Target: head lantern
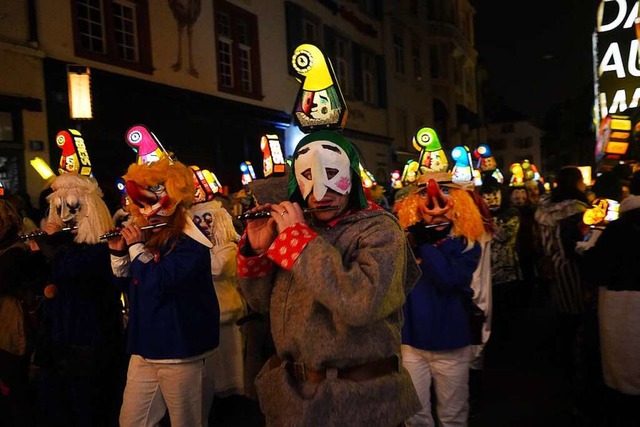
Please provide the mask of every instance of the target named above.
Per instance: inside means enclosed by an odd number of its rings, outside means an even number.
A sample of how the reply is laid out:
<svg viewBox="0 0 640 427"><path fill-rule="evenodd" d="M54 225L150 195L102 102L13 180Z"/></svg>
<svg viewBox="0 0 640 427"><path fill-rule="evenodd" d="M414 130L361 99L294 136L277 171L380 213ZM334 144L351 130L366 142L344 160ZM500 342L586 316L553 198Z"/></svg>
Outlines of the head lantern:
<svg viewBox="0 0 640 427"><path fill-rule="evenodd" d="M292 58L292 65L297 75L296 79L301 83L293 113L297 126L306 133L321 129L343 129L347 118L347 108L330 61L317 46L310 44L302 44L295 49Z"/></svg>
<svg viewBox="0 0 640 427"><path fill-rule="evenodd" d="M307 136L300 141L293 154L293 162L289 182L289 199L306 207L308 196L313 192L315 199L320 201L324 196L328 188L344 195L348 193L352 195L351 199L355 207L362 209L368 207L360 176L360 162L356 150L347 140L337 133L332 131L317 131Z"/></svg>
<svg viewBox="0 0 640 427"><path fill-rule="evenodd" d="M419 164L421 173L436 172L446 172L448 168L448 163L446 155L439 140L437 133L434 129L427 127L423 127L413 136L413 145L416 150L420 151Z"/></svg>
<svg viewBox="0 0 640 427"><path fill-rule="evenodd" d="M136 163L130 165L127 172L123 177L126 182L126 192L132 203L128 207L133 218L139 224L145 224L147 218L156 215L168 217L173 215L178 206L189 207L193 201L195 193L194 178L192 171L185 165L172 159L152 133L144 126L137 125L129 129L126 136L128 142L138 153L138 158Z"/></svg>

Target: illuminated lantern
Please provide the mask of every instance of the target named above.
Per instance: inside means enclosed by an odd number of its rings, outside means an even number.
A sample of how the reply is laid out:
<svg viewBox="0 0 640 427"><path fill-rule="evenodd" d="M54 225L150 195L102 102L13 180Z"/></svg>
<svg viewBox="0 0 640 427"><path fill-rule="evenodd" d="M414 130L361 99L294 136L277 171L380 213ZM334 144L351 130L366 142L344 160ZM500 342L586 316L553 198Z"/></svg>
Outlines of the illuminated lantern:
<svg viewBox="0 0 640 427"><path fill-rule="evenodd" d="M595 154L596 162L604 158L608 159L617 160L622 158L626 154L631 136L632 124L629 116L619 115L608 115L601 121L597 139Z"/></svg>
<svg viewBox="0 0 640 427"><path fill-rule="evenodd" d="M0 197L3 197L5 194L4 186L0 180Z"/></svg>
<svg viewBox="0 0 640 427"><path fill-rule="evenodd" d="M70 111L70 117L75 120L80 119L93 119L92 110L91 85L90 71L89 67L67 66L68 91L68 95Z"/></svg>
<svg viewBox="0 0 640 427"><path fill-rule="evenodd" d="M524 186L524 171L520 163L513 163L510 167L510 171L512 175L510 180L509 185L515 187Z"/></svg>
<svg viewBox="0 0 640 427"><path fill-rule="evenodd" d="M30 164L45 181L46 181L56 176L51 168L43 159L39 157L35 157L34 159L30 160Z"/></svg>
<svg viewBox="0 0 640 427"><path fill-rule="evenodd" d="M165 156L172 160L171 156L164 148L156 136L144 125L133 125L126 133L125 139L128 145L132 147L137 154L137 164L148 164L159 160Z"/></svg>
<svg viewBox="0 0 640 427"><path fill-rule="evenodd" d="M193 173L194 179L194 185L196 190L193 203L201 203L213 200L215 191L203 171L198 166L192 165L189 166Z"/></svg>
<svg viewBox="0 0 640 427"><path fill-rule="evenodd" d="M408 160L404 167L403 172L401 179L403 186L412 185L418 178L419 164L416 160Z"/></svg>
<svg viewBox="0 0 640 427"><path fill-rule="evenodd" d="M285 174L285 161L278 136L267 134L262 136L260 143L261 150L263 154L263 169L264 177L267 178L271 176L281 176Z"/></svg>
<svg viewBox="0 0 640 427"><path fill-rule="evenodd" d="M302 132L309 133L316 130L327 129L340 130L344 128L348 114L348 110L330 61L317 46L310 44L301 44L295 50L292 57L292 66L296 74L296 78L301 84L293 111L294 120Z"/></svg>
<svg viewBox="0 0 640 427"><path fill-rule="evenodd" d="M84 140L80 132L74 129L67 129L59 132L56 136L56 144L62 151L59 166L59 173L70 172L78 173L84 176L91 176L91 164Z"/></svg>
<svg viewBox="0 0 640 427"><path fill-rule="evenodd" d="M376 180L374 176L366 169L363 167L361 163L359 163L360 176L361 178L362 184L364 188L371 188L375 183L376 185Z"/></svg>
<svg viewBox="0 0 640 427"><path fill-rule="evenodd" d="M455 163L452 172L452 182L457 183L467 183L473 180L473 170L471 153L467 146L455 146L451 153L451 156Z"/></svg>
<svg viewBox="0 0 640 427"><path fill-rule="evenodd" d="M445 172L448 168L448 163L445 152L443 150L437 134L434 129L427 127L423 127L415 134L412 141L414 148L420 152L419 160L418 160L420 167L420 173L437 172Z"/></svg>
<svg viewBox="0 0 640 427"><path fill-rule="evenodd" d="M611 199L597 198L592 203L592 207L584 211L583 218L584 224L591 226L604 226L610 222L619 218L619 202Z"/></svg>
<svg viewBox="0 0 640 427"><path fill-rule="evenodd" d="M398 189L402 188L403 184L402 185L401 175L399 171L397 170L393 170L395 171L391 172L390 177L391 187L394 189Z"/></svg>
<svg viewBox="0 0 640 427"><path fill-rule="evenodd" d="M242 162L240 165L240 169L242 174L241 179L243 185L247 185L252 181L256 179L256 176L253 168L250 162L246 161L247 162Z"/></svg>
<svg viewBox="0 0 640 427"><path fill-rule="evenodd" d="M497 163L494 157L490 148L487 144L480 144L474 151L473 155L477 160L476 164L476 168L480 170L481 175L490 175L494 178L500 183L504 183L504 177L503 175L497 166Z"/></svg>

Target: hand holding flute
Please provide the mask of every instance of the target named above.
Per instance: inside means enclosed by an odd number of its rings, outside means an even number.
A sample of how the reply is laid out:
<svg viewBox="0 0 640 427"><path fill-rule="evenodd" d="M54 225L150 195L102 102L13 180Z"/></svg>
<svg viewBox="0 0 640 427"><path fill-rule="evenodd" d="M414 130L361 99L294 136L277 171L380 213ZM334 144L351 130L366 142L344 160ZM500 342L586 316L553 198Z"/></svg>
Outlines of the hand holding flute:
<svg viewBox="0 0 640 427"><path fill-rule="evenodd" d="M105 234L99 237L102 239L106 239L110 250L118 252L124 251L131 245L135 243L144 243L146 240L146 235L147 230L154 229L166 226L166 223L153 224L141 227L133 223L132 223L117 231Z"/></svg>
<svg viewBox="0 0 640 427"><path fill-rule="evenodd" d="M246 229L248 240L254 252L259 255L265 252L271 245L279 233L286 228L299 222L306 223L303 210L298 203L293 203L286 201L278 204L273 204L267 203L256 207L246 213L243 219L250 219L246 224Z"/></svg>

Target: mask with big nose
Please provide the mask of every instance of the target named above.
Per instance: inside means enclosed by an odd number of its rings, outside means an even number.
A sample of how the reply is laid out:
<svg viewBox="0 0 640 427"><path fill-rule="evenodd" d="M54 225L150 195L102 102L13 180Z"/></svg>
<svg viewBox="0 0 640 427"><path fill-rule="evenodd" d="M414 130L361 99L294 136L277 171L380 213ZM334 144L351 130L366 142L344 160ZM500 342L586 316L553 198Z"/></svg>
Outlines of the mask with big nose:
<svg viewBox="0 0 640 427"><path fill-rule="evenodd" d="M444 193L436 180L430 178L427 183L426 188L421 194L425 201L419 205L419 211L424 223L429 224L434 224L448 222L449 220L447 216L453 207L453 203L445 193L448 193L446 186Z"/></svg>

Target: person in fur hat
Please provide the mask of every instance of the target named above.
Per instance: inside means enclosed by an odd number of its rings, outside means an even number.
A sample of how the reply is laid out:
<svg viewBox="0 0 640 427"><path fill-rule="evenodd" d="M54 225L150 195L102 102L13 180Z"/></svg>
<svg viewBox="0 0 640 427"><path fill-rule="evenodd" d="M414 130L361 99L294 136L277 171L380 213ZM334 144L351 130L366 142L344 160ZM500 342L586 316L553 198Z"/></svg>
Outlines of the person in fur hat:
<svg viewBox="0 0 640 427"><path fill-rule="evenodd" d="M172 426L206 426L213 397L213 353L219 342L220 313L211 273L210 241L193 223L187 210L192 204L195 193L193 174L187 166L164 155L148 163L142 161L132 164L124 176L127 196L130 200L127 209L131 215L131 221L121 230L121 234L108 239L113 273L119 286L129 293L129 314L127 352L131 354L120 417L120 426L156 426L168 410ZM159 226L143 231L142 226Z"/></svg>
<svg viewBox="0 0 640 427"><path fill-rule="evenodd" d="M469 407L468 400L468 384L470 363L472 359L472 339L468 306L471 302L473 294L471 283L481 255L480 241L487 235L481 214L469 191L473 189L473 184L469 181L469 188L459 183L453 183L451 174L446 172L424 174L419 176L417 189L394 206L401 225L407 230L422 271L422 276L409 295L404 306L405 320L402 331L402 360L412 379L422 403L422 409L405 423L409 426L434 426L430 391L432 383L436 394L438 425L447 427L467 425Z"/></svg>
<svg viewBox="0 0 640 427"><path fill-rule="evenodd" d="M51 182L52 193L48 197L49 213L44 229L45 234L34 238L37 246L50 264L50 284L46 288L40 328L40 335L35 352L34 363L40 367L38 400L40 424L46 426L88 425L107 425L110 413L119 405L120 391L118 382L123 340L120 294L112 284L108 247L98 237L113 227L110 213L102 197L102 192L94 178L75 172L63 172Z"/></svg>
<svg viewBox="0 0 640 427"><path fill-rule="evenodd" d="M260 204L250 212L269 211L270 217L249 220L239 244L238 271L241 290L250 306L261 313L269 313L273 338L277 354L268 361L255 379L260 406L268 426L397 426L419 409L420 403L408 372L402 366L400 355L400 332L402 324L402 304L417 279L419 271L403 232L394 216L366 200L359 173L357 152L351 143L335 131L323 130L309 134L300 141L294 152L289 184L289 201ZM304 208L319 209L305 214Z"/></svg>

